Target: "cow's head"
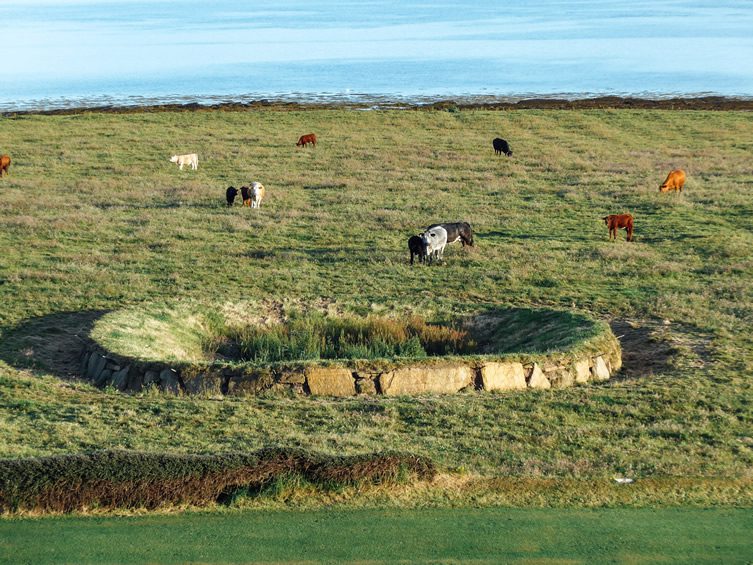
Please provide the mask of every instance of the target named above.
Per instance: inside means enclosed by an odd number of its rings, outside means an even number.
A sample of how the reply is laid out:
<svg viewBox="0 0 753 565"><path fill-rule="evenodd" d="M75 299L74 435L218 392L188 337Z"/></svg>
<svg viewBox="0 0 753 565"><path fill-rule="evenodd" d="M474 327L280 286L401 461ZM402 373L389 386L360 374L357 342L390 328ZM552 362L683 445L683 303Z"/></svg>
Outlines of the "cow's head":
<svg viewBox="0 0 753 565"><path fill-rule="evenodd" d="M668 192L669 190L669 188L667 184L665 183L659 186L659 192Z"/></svg>
<svg viewBox="0 0 753 565"><path fill-rule="evenodd" d="M437 241L437 233L432 230L428 230L422 234L421 233L421 238L424 245L426 247L430 246L432 243Z"/></svg>
<svg viewBox="0 0 753 565"><path fill-rule="evenodd" d="M609 224L609 216L606 216L602 218L602 219L607 227Z"/></svg>
<svg viewBox="0 0 753 565"><path fill-rule="evenodd" d="M170 158L170 162L175 163L179 162L178 161L178 157L179 156L175 155Z"/></svg>
<svg viewBox="0 0 753 565"><path fill-rule="evenodd" d="M511 150L509 150L506 154L506 156L511 157L513 155L513 151Z"/></svg>

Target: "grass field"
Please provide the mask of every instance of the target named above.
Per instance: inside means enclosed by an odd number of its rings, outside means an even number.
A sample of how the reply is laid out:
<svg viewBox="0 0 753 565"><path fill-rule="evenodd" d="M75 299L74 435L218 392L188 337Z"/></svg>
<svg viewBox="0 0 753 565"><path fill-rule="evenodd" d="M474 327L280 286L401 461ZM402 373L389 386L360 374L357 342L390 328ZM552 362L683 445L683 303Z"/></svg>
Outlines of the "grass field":
<svg viewBox="0 0 753 565"><path fill-rule="evenodd" d="M750 563L751 555L749 533L753 525L753 514L744 510L572 510L460 509L452 510L403 511L385 510L195 514L172 516L47 519L0 521L0 563L26 564L63 563L319 563L451 563L460 562L485 563L655 563Z"/></svg>
<svg viewBox="0 0 753 565"><path fill-rule="evenodd" d="M354 454L390 448L429 456L445 469L472 477L581 481L583 494L592 480L609 481L615 475L695 485L692 505L749 504L753 501L753 395L750 376L753 365L753 116L748 112L613 110L549 111L338 111L216 111L9 117L0 119L0 151L12 155L11 175L0 180L0 457L16 457L120 448L186 453L254 449L266 446L304 447L321 453ZM499 306L568 308L608 320L622 341L626 367L609 383L556 391L386 399L324 399L268 397L224 400L123 395L67 379L76 369L77 332L86 331L103 312L164 301L222 305L246 311L261 303L268 308L328 309L357 314L455 316ZM406 240L432 222L469 220L476 231L476 249L448 248L444 265L409 267ZM225 207L225 187L263 181L268 195L260 210ZM626 212L635 215L635 243L609 242L601 216ZM686 169L689 179L683 194L658 194L658 185L675 166ZM199 171L180 171L167 160L173 153L199 152ZM634 504L683 504L682 496L660 489ZM498 134L509 140L515 153L510 159L494 155L490 140ZM295 149L298 136L313 130L321 140L316 149ZM578 504L553 492L542 504ZM615 503L607 494L592 505ZM715 480L730 485L723 496Z"/></svg>

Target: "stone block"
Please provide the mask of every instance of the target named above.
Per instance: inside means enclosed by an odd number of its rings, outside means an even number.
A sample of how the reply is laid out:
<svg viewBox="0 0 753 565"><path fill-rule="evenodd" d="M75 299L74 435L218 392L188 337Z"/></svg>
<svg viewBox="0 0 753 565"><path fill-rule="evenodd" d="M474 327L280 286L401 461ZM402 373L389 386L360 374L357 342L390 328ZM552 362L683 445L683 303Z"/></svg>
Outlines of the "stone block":
<svg viewBox="0 0 753 565"><path fill-rule="evenodd" d="M274 378L270 370L260 369L239 374L235 374L229 378L227 394L237 396L255 395L267 390L271 389L274 384Z"/></svg>
<svg viewBox="0 0 753 565"><path fill-rule="evenodd" d="M534 363L533 368L531 374L528 378L527 383L528 387L534 389L551 389L551 384L541 369L538 364Z"/></svg>
<svg viewBox="0 0 753 565"><path fill-rule="evenodd" d="M481 367L481 377L484 390L490 391L497 390L506 390L525 389L526 385L525 372L522 364L518 362L490 362Z"/></svg>
<svg viewBox="0 0 753 565"><path fill-rule="evenodd" d="M92 353L89 360L87 368L87 375L86 375L89 380L96 381L100 374L105 368L107 362L107 358L97 353Z"/></svg>
<svg viewBox="0 0 753 565"><path fill-rule="evenodd" d="M377 395L376 383L373 378L359 378L355 380L356 390L357 394L372 395Z"/></svg>
<svg viewBox="0 0 753 565"><path fill-rule="evenodd" d="M126 367L113 373L112 380L113 386L117 388L121 392L125 391L128 387L128 375L130 367Z"/></svg>
<svg viewBox="0 0 753 565"><path fill-rule="evenodd" d="M183 379L186 393L191 394L204 394L214 396L218 396L222 395L222 385L224 381L224 377L220 374L204 373L198 373L191 375L183 375Z"/></svg>
<svg viewBox="0 0 753 565"><path fill-rule="evenodd" d="M444 365L432 366L405 367L379 375L379 381L380 389L384 395L391 396L423 394L427 393L446 394L456 393L465 388L474 385L474 372L468 365Z"/></svg>
<svg viewBox="0 0 753 565"><path fill-rule="evenodd" d="M104 387L110 384L111 376L113 372L108 369L103 369L99 374L94 381L95 385L99 387Z"/></svg>
<svg viewBox="0 0 753 565"><path fill-rule="evenodd" d="M89 359L91 354L85 351L80 360L79 375L81 378L85 378L86 376Z"/></svg>
<svg viewBox="0 0 753 565"><path fill-rule="evenodd" d="M312 395L323 396L332 396L341 397L354 396L356 393L355 382L352 373L349 369L342 367L310 367L305 370L306 383Z"/></svg>
<svg viewBox="0 0 753 565"><path fill-rule="evenodd" d="M151 385L159 384L159 374L155 371L149 370L144 373L143 384L144 387L147 387Z"/></svg>
<svg viewBox="0 0 753 565"><path fill-rule="evenodd" d="M180 393L180 386L177 372L173 369L167 368L161 371L159 377L160 389L165 392L176 394Z"/></svg>
<svg viewBox="0 0 753 565"><path fill-rule="evenodd" d="M575 375L568 367L559 367L553 371L546 373L546 377L553 388L566 388L572 386L575 382Z"/></svg>
<svg viewBox="0 0 753 565"><path fill-rule="evenodd" d="M587 383L590 377L590 362L588 358L584 358L586 359L576 360L573 364L573 369L574 379L576 383L582 384Z"/></svg>
<svg viewBox="0 0 753 565"><path fill-rule="evenodd" d="M591 370L593 380L598 381L605 381L609 379L610 375L609 370L603 357L598 355L594 360Z"/></svg>
<svg viewBox="0 0 753 565"><path fill-rule="evenodd" d="M304 384L306 381L306 377L303 371L299 372L292 371L288 372L283 372L280 376L278 382L282 384Z"/></svg>
<svg viewBox="0 0 753 565"><path fill-rule="evenodd" d="M140 370L129 370L127 389L128 392L141 392L144 386L144 376Z"/></svg>

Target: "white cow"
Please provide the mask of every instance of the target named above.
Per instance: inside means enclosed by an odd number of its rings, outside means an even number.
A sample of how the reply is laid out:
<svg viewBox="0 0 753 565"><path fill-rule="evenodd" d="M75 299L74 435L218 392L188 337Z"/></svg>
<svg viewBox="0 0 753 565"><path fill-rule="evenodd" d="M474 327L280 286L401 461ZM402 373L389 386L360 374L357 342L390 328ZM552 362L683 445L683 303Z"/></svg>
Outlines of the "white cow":
<svg viewBox="0 0 753 565"><path fill-rule="evenodd" d="M440 226L433 226L425 231L421 236L426 248L427 259L429 263L442 258L444 249L447 244L448 237L447 230Z"/></svg>
<svg viewBox="0 0 753 565"><path fill-rule="evenodd" d="M170 162L179 164L179 170L183 170L184 165L190 165L193 170L197 170L198 166L198 155L194 153L193 154L175 155L170 158Z"/></svg>
<svg viewBox="0 0 753 565"><path fill-rule="evenodd" d="M252 182L250 193L251 197L251 208L259 208L263 199L265 195L265 187L261 183L257 182Z"/></svg>

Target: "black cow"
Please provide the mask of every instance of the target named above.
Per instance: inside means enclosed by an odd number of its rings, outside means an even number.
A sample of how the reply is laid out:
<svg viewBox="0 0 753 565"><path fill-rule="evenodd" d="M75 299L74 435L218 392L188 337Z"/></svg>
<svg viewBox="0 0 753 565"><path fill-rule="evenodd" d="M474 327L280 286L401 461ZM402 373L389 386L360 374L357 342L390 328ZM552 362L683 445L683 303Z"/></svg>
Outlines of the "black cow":
<svg viewBox="0 0 753 565"><path fill-rule="evenodd" d="M472 246L474 245L473 232L469 223L465 222L457 222L455 223L448 223L434 224L428 227L427 231L432 228L437 227L443 227L447 232L447 244L453 243L460 241L463 247L467 245Z"/></svg>
<svg viewBox="0 0 753 565"><path fill-rule="evenodd" d="M426 245L422 238L419 236L414 235L409 238L408 242L408 246L410 254L410 264L413 265L414 261L414 256L418 256L419 262L424 263L426 260L427 251L426 253Z"/></svg>
<svg viewBox="0 0 753 565"><path fill-rule="evenodd" d="M503 139L499 138L495 138L493 141L493 145L496 155L500 155L503 153L508 157L514 155L507 141Z"/></svg>
<svg viewBox="0 0 753 565"><path fill-rule="evenodd" d="M226 193L227 206L229 207L233 205L235 199L238 193L238 191L235 187L231 186L227 188Z"/></svg>

